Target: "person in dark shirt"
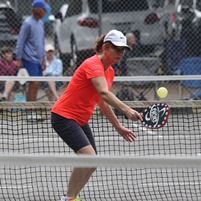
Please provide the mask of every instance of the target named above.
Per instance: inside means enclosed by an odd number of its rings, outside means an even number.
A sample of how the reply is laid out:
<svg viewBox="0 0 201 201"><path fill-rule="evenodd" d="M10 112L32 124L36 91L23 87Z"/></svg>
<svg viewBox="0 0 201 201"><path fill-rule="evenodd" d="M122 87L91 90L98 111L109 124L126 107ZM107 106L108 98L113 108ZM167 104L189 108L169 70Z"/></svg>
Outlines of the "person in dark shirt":
<svg viewBox="0 0 201 201"><path fill-rule="evenodd" d="M13 52L11 48L9 47L3 47L1 51L0 68L0 75L3 76L11 76L16 75L17 70L16 66L16 62L13 58Z"/></svg>
<svg viewBox="0 0 201 201"><path fill-rule="evenodd" d="M0 68L0 75L3 76L15 76L17 73L17 69L16 62L13 58L13 52L11 48L9 47L3 47L1 51ZM10 100L11 96L11 93L14 85L14 81L9 81L11 80L5 82L5 84L3 94L1 96L0 101L5 101Z"/></svg>

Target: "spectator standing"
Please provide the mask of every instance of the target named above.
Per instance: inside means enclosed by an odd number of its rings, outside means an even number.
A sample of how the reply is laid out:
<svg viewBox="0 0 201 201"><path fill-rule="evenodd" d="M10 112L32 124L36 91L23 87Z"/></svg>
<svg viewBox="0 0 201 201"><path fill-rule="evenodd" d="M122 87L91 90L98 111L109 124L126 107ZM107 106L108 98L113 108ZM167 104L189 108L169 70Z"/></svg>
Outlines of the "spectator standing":
<svg viewBox="0 0 201 201"><path fill-rule="evenodd" d="M15 76L17 72L17 69L16 62L13 57L13 52L11 48L9 47L3 47L1 51L0 69L0 75L3 76ZM6 80L4 89L3 94L0 100L3 101L11 100L11 93L14 85L14 81L7 81Z"/></svg>
<svg viewBox="0 0 201 201"><path fill-rule="evenodd" d="M127 58L132 57L135 55L135 51L136 39L135 35L131 32L129 32L126 34L127 44L130 48L131 49L126 48L124 54L122 58L118 64L116 64L116 66L118 70L118 75L122 76L121 75L125 76L129 74L128 69L127 62ZM134 95L132 90L127 84L123 83L120 89L117 93L116 95L120 100L124 101L129 100L129 101L134 100ZM117 112L118 110L115 111L120 114L120 112Z"/></svg>
<svg viewBox="0 0 201 201"><path fill-rule="evenodd" d="M63 65L61 60L55 56L55 50L53 46L54 45L48 44L45 46L46 56L46 68L43 72L43 75L46 76L62 76L63 70ZM56 83L53 81L48 81L49 90L48 91L48 99L52 101L57 100L59 96L58 96L56 87Z"/></svg>
<svg viewBox="0 0 201 201"><path fill-rule="evenodd" d="M46 11L46 7L47 5L44 0L35 0L32 4L32 15L25 20L22 25L20 31L17 42L16 51L16 52L17 65L19 69L20 67L25 68L30 76L42 76L42 71L45 67L45 54L44 43L45 45L44 28L43 21L41 20L45 15ZM28 85L27 96L27 101L36 101L38 88L38 82L36 81L30 81Z"/></svg>
<svg viewBox="0 0 201 201"><path fill-rule="evenodd" d="M137 40L134 33L130 32L129 31L126 35L127 41L127 45L131 48L126 50L128 51L126 51L128 55L128 57L132 57L136 55L133 54L135 53L134 49L135 51L136 42Z"/></svg>
<svg viewBox="0 0 201 201"><path fill-rule="evenodd" d="M127 49L129 48L126 49L122 58L119 62L119 63L114 65L115 71L116 71L116 75L123 76L124 76L128 75L127 58L132 57L135 55L135 49L136 39L135 35L131 32L130 32L126 34L127 41L127 45L131 48Z"/></svg>

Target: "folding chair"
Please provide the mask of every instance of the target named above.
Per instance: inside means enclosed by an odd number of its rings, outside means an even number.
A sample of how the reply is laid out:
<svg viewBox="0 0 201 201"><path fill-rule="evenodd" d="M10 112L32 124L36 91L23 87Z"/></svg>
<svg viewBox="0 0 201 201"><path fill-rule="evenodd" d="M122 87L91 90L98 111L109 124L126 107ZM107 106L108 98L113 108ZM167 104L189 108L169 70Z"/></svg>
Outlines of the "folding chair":
<svg viewBox="0 0 201 201"><path fill-rule="evenodd" d="M170 75L178 74L178 65L182 59L186 57L186 45L184 41L183 40L179 40L172 38L168 40L167 40L164 45L164 50L161 56L161 60L163 68L164 74L172 74Z"/></svg>
<svg viewBox="0 0 201 201"><path fill-rule="evenodd" d="M178 67L182 75L201 75L201 57L192 57L183 59L182 60L179 64ZM181 83L182 89L186 89L189 92L190 96L189 98L192 99L201 99L201 80L182 80Z"/></svg>

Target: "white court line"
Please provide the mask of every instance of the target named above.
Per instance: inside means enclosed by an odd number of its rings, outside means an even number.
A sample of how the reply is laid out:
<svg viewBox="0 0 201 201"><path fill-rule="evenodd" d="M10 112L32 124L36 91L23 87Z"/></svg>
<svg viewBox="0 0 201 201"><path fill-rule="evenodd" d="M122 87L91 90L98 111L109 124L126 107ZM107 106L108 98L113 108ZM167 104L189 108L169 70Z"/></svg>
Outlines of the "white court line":
<svg viewBox="0 0 201 201"><path fill-rule="evenodd" d="M147 140L150 136L151 140L154 137L166 139L171 140L175 140L180 139L180 140L184 139L187 140L189 139L194 140L192 139L200 140L201 138L201 136L195 138L191 137L194 135L188 135L184 134L180 135L177 134L173 135L169 135L167 134L161 135L156 132L143 127L140 127L137 124L133 126L135 127L139 127L140 129L141 131L145 131L146 133L143 132L141 136L139 133L138 137L142 137L147 136L146 138ZM47 135L43 136L35 135L29 136L27 133L26 135L24 134L20 136L25 138L19 138L19 134L14 134L13 136L12 134L12 139L8 139L11 141L15 141L17 139L18 142L25 142L23 143L30 142L37 142L41 140L42 138L43 142L49 142L51 143L56 141L56 143L60 142L60 141L62 142L57 136L53 137L54 136L50 136L48 137ZM105 139L109 139L113 140L114 139L118 139L118 136L115 137L115 135L111 136L98 136L98 138L95 134L96 139L104 140ZM5 134L1 134L2 136ZM7 134L6 135L7 137ZM197 137L197 134L196 135Z"/></svg>
<svg viewBox="0 0 201 201"><path fill-rule="evenodd" d="M165 182L167 183L157 182L152 182L154 183L150 183L146 184L147 183L140 185L137 186L140 187L145 187L147 186L149 188L152 186L162 187L167 186L179 186L192 185L190 186L200 185L200 183L198 182L171 182L169 183Z"/></svg>
<svg viewBox="0 0 201 201"><path fill-rule="evenodd" d="M33 186L22 185L24 186L20 185L16 185L18 186L1 186L0 188L3 189L19 189L22 190L20 189L32 188L35 186L31 185Z"/></svg>
<svg viewBox="0 0 201 201"><path fill-rule="evenodd" d="M136 186L146 188L146 185L149 189L152 186L162 187L167 186L179 186L192 185L192 186L199 185L201 184L198 182L171 182L169 183L165 182L167 183L158 182L155 182L151 183L147 183L139 185L139 184ZM21 186L22 185L14 185L16 186L12 185L14 186L1 186L0 188L3 189L20 189L33 188L33 184L32 186L28 185L29 186L25 185ZM100 182L100 185L102 185L102 182ZM45 183L49 183L51 182L47 182Z"/></svg>
<svg viewBox="0 0 201 201"><path fill-rule="evenodd" d="M201 139L201 135L200 137L192 138L192 135L176 135L178 134L172 135L170 136L166 134L162 135L160 135L157 133L151 130L144 128L140 128L141 131L145 131L148 133L143 133L141 136L143 136L147 135L147 137L146 139L150 137L152 139L154 137L158 137L171 140L175 140L180 139L180 140L185 139L189 139L193 140L194 139L198 140ZM18 142L37 142L41 140L41 139L46 142L55 142L55 140L61 141L62 142L57 136L53 137L47 137L47 135L42 137L38 135L32 135L31 137L27 134L25 139L25 135L23 136L24 138L20 138L19 140L19 135L16 134L11 136L14 138L8 140L13 141L15 141L17 138ZM104 140L105 139L109 139L113 140L114 139L118 139L118 136L101 136L97 137L96 135L96 139ZM138 137L140 137L140 135L139 133ZM57 141L56 142L57 144Z"/></svg>

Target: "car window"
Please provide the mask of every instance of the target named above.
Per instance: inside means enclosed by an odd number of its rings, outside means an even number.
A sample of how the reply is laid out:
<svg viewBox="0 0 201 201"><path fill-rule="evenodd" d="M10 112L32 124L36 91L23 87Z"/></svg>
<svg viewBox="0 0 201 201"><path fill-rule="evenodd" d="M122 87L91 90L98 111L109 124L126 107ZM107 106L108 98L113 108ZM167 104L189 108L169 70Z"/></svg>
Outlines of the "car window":
<svg viewBox="0 0 201 201"><path fill-rule="evenodd" d="M69 0L68 5L69 5L67 13L67 17L70 17L71 16L80 14L82 10L82 0Z"/></svg>
<svg viewBox="0 0 201 201"><path fill-rule="evenodd" d="M149 7L147 0L111 0L102 0L102 13L121 12L138 11L147 10ZM89 8L91 13L98 13L98 0L88 0Z"/></svg>
<svg viewBox="0 0 201 201"><path fill-rule="evenodd" d="M4 24L5 27L5 24L8 24L10 27L18 29L20 28L22 21L21 17L16 14L13 9L7 8L4 8L0 9L1 25Z"/></svg>
<svg viewBox="0 0 201 201"><path fill-rule="evenodd" d="M196 3L196 9L200 11L201 11L201 0L197 0Z"/></svg>

